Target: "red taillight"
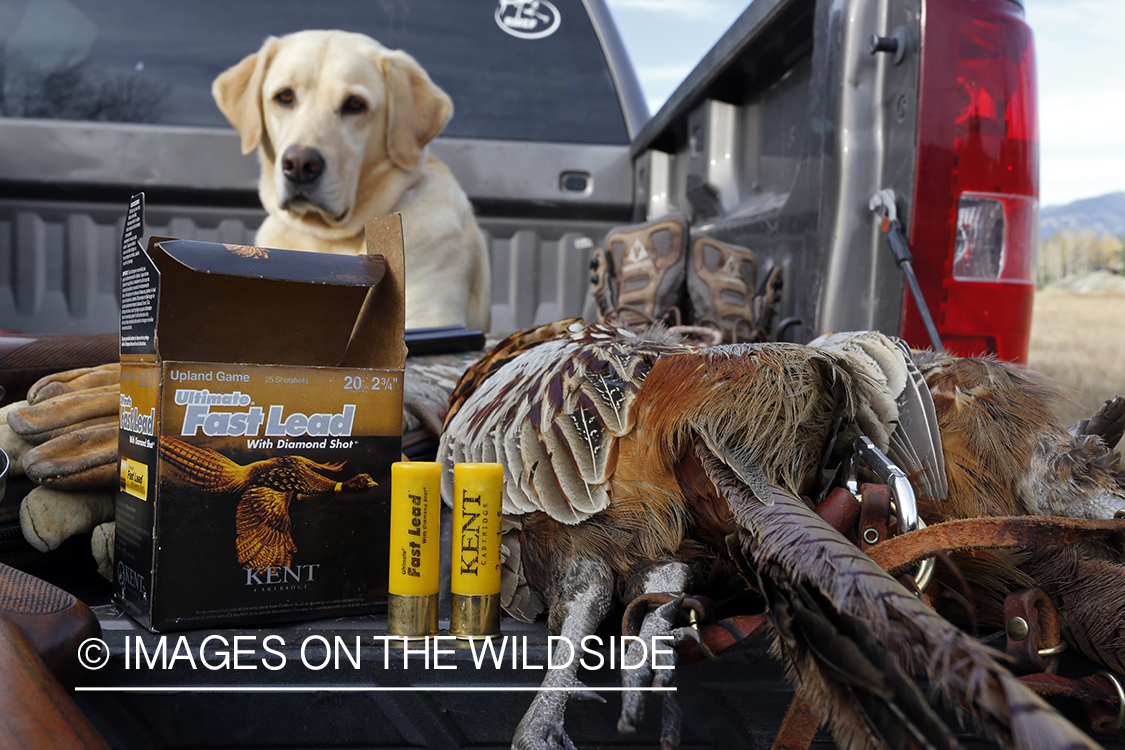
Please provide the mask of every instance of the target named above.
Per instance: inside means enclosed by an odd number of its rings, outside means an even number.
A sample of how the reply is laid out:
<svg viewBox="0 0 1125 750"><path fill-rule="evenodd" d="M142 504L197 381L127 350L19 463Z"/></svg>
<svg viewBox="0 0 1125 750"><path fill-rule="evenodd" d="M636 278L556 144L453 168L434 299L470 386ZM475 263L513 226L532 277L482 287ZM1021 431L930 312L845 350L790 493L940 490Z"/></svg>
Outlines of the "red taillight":
<svg viewBox="0 0 1125 750"><path fill-rule="evenodd" d="M910 233L914 262L921 288L946 348L961 354L995 353L1004 359L1026 362L1038 236L1038 136L1034 44L1020 8L1013 0L927 0L923 18L917 160ZM907 292L901 334L914 346L928 346L928 338L916 305Z"/></svg>

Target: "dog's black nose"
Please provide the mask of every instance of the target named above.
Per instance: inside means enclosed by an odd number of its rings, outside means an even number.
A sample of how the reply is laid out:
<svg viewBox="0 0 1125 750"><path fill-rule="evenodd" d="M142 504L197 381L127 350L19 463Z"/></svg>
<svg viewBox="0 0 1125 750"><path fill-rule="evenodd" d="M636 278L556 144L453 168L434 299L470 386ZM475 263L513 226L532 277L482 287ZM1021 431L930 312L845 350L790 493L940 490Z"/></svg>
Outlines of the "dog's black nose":
<svg viewBox="0 0 1125 750"><path fill-rule="evenodd" d="M282 172L287 179L295 183L308 183L317 179L323 171L325 166L325 160L319 151L315 148L295 145L287 148L282 156Z"/></svg>

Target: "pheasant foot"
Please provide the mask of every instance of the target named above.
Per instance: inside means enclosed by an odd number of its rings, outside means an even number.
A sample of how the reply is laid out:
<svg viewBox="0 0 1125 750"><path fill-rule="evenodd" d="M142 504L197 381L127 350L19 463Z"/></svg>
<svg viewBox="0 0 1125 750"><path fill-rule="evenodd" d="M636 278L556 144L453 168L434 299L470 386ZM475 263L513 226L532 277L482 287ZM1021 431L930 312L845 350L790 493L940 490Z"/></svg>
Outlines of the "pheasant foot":
<svg viewBox="0 0 1125 750"><path fill-rule="evenodd" d="M640 689L647 686L655 688L674 688L677 659L675 649L697 634L687 624L689 610L702 611L703 604L682 594L677 598L658 607L645 615L636 641L631 642L622 663L622 684L627 689L623 694L623 705L617 728L620 733L632 734L643 718L646 693ZM662 565L647 572L643 585L645 594L687 590L692 580L689 566L676 562ZM673 689L663 693L661 733L661 747L671 749L679 746L682 713L678 697Z"/></svg>
<svg viewBox="0 0 1125 750"><path fill-rule="evenodd" d="M571 697L589 698L589 690L576 678L580 660L572 659L566 665L548 671L532 704L517 727L512 744L513 750L574 750L575 746L565 732L564 722L566 705ZM553 605L553 618L558 613L562 613L562 624L559 633L567 643L578 644L587 636L592 635L607 613L613 597L613 575L604 563L584 560L570 562L564 581L568 582Z"/></svg>

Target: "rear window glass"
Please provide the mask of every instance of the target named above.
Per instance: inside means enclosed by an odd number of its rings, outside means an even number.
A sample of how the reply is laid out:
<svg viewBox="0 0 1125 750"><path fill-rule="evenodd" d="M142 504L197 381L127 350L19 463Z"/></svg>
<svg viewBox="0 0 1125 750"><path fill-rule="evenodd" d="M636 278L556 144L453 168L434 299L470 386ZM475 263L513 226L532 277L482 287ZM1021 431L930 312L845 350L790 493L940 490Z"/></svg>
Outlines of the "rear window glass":
<svg viewBox="0 0 1125 750"><path fill-rule="evenodd" d="M343 29L367 34L386 46L411 53L454 101L455 113L444 134L449 136L592 143L627 143L623 116L601 47L581 0L373 0L330 3L220 0L182 0L174 4L137 0L0 0L0 113L4 116L202 126L228 126L209 94L211 82L219 73L259 48L265 37L306 29Z"/></svg>

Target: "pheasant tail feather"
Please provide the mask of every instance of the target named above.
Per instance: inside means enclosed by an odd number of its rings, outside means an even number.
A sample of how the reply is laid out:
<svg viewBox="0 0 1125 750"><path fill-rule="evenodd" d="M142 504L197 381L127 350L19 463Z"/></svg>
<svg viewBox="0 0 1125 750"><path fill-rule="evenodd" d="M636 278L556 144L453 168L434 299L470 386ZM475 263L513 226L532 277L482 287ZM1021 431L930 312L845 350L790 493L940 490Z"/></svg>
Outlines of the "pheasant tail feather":
<svg viewBox="0 0 1125 750"><path fill-rule="evenodd" d="M213 492L230 492L238 490L249 478L245 468L218 452L207 448L192 445L171 437L161 437L160 441L162 458L175 469L182 478L189 483Z"/></svg>
<svg viewBox="0 0 1125 750"><path fill-rule="evenodd" d="M923 663L930 678L955 706L962 706L979 720L1001 743L1011 747L1098 747L1089 738L1022 685L993 658L993 653L933 612L798 499L776 488L772 507L753 500L732 472L712 457L704 454L699 457L716 487L724 494L739 525L744 566L756 571L764 584L767 570L776 596L792 610L809 610L829 613L828 618L865 658L885 671L897 662L897 674L887 677L888 684L870 683L863 699L840 673L858 674L855 665L841 667L817 653L823 638L794 615L777 618L774 613L787 606L771 600L771 616L779 632L778 646L796 670L814 668L825 681L827 706L838 741L846 747L867 746L870 732L878 736L929 737L934 742L929 714L921 710L910 677L914 663ZM1053 737L1058 741L1050 745L1025 744L1034 737ZM890 652L894 660L881 659L879 652ZM894 699L883 697L889 687Z"/></svg>

